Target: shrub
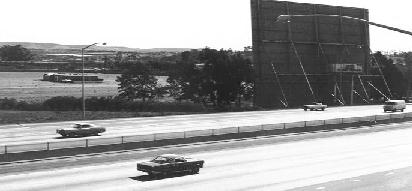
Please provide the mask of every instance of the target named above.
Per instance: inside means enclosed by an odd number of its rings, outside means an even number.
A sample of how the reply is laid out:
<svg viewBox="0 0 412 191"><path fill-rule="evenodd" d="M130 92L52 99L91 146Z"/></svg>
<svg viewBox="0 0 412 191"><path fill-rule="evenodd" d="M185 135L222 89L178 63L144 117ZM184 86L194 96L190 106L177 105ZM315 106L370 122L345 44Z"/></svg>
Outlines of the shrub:
<svg viewBox="0 0 412 191"><path fill-rule="evenodd" d="M16 99L8 99L7 97L3 99L0 99L0 108L3 109L7 110L16 109L17 103L18 103Z"/></svg>
<svg viewBox="0 0 412 191"><path fill-rule="evenodd" d="M47 100L43 103L44 108L54 111L68 111L81 110L81 99L70 96L57 96L59 97L54 97Z"/></svg>

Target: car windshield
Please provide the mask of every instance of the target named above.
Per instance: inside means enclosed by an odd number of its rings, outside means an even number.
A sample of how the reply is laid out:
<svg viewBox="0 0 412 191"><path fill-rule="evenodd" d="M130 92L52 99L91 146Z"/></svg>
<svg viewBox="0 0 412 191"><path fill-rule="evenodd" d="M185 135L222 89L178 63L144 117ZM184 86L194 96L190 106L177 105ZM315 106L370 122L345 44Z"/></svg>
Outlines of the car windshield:
<svg viewBox="0 0 412 191"><path fill-rule="evenodd" d="M88 128L91 126L88 124L77 124L73 125L73 128L79 129L84 128Z"/></svg>
<svg viewBox="0 0 412 191"><path fill-rule="evenodd" d="M169 162L173 159L161 156L159 156L151 160L151 162L160 163L164 163Z"/></svg>
<svg viewBox="0 0 412 191"><path fill-rule="evenodd" d="M386 105L396 105L396 102L386 102Z"/></svg>

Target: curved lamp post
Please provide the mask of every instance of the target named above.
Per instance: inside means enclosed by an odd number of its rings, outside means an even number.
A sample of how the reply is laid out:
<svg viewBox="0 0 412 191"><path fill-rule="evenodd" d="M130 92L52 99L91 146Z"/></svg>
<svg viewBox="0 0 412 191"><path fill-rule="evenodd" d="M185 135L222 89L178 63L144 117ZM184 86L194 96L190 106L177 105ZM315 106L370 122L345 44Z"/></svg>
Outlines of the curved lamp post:
<svg viewBox="0 0 412 191"><path fill-rule="evenodd" d="M353 20L362 22L379 27L394 31L399 32L405 34L411 35L412 37L412 32L404 30L398 28L392 27L386 25L380 24L363 19L347 16L338 15L334 15L316 14L312 14L308 15L282 15L278 16L276 21L274 22L290 22L292 18L297 17L335 17Z"/></svg>
<svg viewBox="0 0 412 191"><path fill-rule="evenodd" d="M100 43L94 43L92 44L91 44L82 48L81 51L82 68L82 107L83 117L83 121L86 117L86 111L85 100L84 83L85 80L84 75L84 51L89 48L98 44ZM106 45L106 43L102 43L102 45Z"/></svg>

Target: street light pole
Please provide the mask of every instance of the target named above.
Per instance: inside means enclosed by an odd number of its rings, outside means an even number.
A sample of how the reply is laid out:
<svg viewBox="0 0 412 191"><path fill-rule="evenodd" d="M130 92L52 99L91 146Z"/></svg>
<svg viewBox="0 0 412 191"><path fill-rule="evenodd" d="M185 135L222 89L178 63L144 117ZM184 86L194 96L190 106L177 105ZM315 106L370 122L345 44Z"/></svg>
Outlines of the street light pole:
<svg viewBox="0 0 412 191"><path fill-rule="evenodd" d="M98 44L99 43L95 43L91 44L81 49L81 53L82 67L82 108L83 116L82 114L83 120L86 119L86 112L85 99L84 82L85 84L84 69L84 52L86 49ZM104 45L106 45L106 43L101 43Z"/></svg>
<svg viewBox="0 0 412 191"><path fill-rule="evenodd" d="M290 22L290 20L294 17L335 17L353 20L362 22L379 27L394 31L399 32L405 34L411 35L412 37L412 32L397 28L388 26L386 25L380 24L363 19L348 16L338 15L334 15L316 14L310 14L308 15L282 15L278 16L276 21L274 22Z"/></svg>

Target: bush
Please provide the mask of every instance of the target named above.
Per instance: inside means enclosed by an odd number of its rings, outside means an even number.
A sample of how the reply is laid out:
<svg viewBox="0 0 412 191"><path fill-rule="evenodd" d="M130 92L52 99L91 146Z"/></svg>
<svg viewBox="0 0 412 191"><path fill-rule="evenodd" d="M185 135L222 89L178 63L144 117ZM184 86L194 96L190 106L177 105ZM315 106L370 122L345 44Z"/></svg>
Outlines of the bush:
<svg viewBox="0 0 412 191"><path fill-rule="evenodd" d="M252 106L233 107L227 106L218 108L214 107L208 108L202 104L190 102L162 102L148 101L144 102L139 100L130 100L119 97L93 97L85 100L86 104L86 111L98 111L121 112L161 112L159 113L168 112L210 112L233 111L258 110ZM18 101L14 99L7 99L9 98L0 99L0 109L5 110L35 111L77 111L82 110L82 99L73 97L63 96L54 97L47 100L42 103L29 103L22 101Z"/></svg>
<svg viewBox="0 0 412 191"><path fill-rule="evenodd" d="M81 110L82 108L81 98L77 98L70 96L57 96L59 97L54 97L47 100L43 103L44 108L49 110L56 111L70 111Z"/></svg>
<svg viewBox="0 0 412 191"><path fill-rule="evenodd" d="M24 101L19 101L16 106L17 111L18 110L25 111L38 111L45 110L42 103L28 103Z"/></svg>
<svg viewBox="0 0 412 191"><path fill-rule="evenodd" d="M17 103L18 103L16 99L8 99L7 97L3 99L0 99L0 107L1 109L10 110L16 109Z"/></svg>

